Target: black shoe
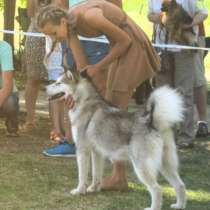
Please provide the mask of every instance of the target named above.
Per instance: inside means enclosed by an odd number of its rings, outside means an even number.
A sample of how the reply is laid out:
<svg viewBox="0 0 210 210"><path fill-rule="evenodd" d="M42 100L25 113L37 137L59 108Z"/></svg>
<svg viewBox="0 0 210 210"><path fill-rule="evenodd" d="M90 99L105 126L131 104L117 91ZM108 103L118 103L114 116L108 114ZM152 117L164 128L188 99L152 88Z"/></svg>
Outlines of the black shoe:
<svg viewBox="0 0 210 210"><path fill-rule="evenodd" d="M207 122L199 122L198 124L198 128L196 134L196 138L208 137L209 134L208 130L208 126Z"/></svg>
<svg viewBox="0 0 210 210"><path fill-rule="evenodd" d="M178 149L190 149L194 148L194 143L190 143L182 142L183 143L178 143L177 145Z"/></svg>

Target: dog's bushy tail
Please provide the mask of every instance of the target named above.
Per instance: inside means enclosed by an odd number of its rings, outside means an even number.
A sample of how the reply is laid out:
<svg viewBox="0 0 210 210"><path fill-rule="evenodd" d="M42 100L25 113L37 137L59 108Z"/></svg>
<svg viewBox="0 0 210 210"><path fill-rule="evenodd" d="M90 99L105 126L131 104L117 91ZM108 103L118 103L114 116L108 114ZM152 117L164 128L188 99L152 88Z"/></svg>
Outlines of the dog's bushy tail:
<svg viewBox="0 0 210 210"><path fill-rule="evenodd" d="M183 117L184 109L184 102L182 97L176 90L171 88L168 86L163 86L159 88L158 88L152 92L147 102L146 106L146 110L149 122L149 125L158 130L163 131L170 128L176 124L181 122L183 120L184 116Z"/></svg>

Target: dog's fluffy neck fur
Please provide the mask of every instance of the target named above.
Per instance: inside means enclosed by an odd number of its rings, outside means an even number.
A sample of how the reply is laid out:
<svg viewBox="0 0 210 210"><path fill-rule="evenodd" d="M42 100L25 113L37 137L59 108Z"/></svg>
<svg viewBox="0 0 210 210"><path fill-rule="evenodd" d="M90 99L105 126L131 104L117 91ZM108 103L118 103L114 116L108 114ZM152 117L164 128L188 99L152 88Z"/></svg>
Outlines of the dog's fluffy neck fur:
<svg viewBox="0 0 210 210"><path fill-rule="evenodd" d="M125 117L133 118L134 113L130 113L125 110L124 110L112 105L112 104L104 99L100 94L95 86L90 79L81 79L79 83L75 86L73 92L71 93L73 98L75 102L74 108L70 110L71 119L71 123L72 125L76 123L77 123L78 119L81 116L85 113L89 115L89 110L98 110L95 112L91 112L89 119L93 118L96 112L101 111L99 112L104 113L108 112L120 117L124 118ZM87 124L89 123L88 121Z"/></svg>
<svg viewBox="0 0 210 210"><path fill-rule="evenodd" d="M104 105L105 108L107 106L118 109L120 111L124 111L117 107L112 104L103 97L101 95L91 79L92 78L80 78L80 79L82 82L80 84L76 85L74 89L71 94L72 95L75 102L75 106L76 106L82 102L80 101L86 101L91 100L91 102L95 102L100 101L100 103ZM89 89L89 91L85 91L85 89Z"/></svg>
<svg viewBox="0 0 210 210"><path fill-rule="evenodd" d="M75 105L79 104L82 101L86 101L91 99L92 100L98 100L102 98L95 87L91 84L91 82L86 79L80 79L83 81L78 85L76 85L72 93L73 98L75 102ZM89 94L88 95L89 91L85 91L85 89L88 89L93 93Z"/></svg>

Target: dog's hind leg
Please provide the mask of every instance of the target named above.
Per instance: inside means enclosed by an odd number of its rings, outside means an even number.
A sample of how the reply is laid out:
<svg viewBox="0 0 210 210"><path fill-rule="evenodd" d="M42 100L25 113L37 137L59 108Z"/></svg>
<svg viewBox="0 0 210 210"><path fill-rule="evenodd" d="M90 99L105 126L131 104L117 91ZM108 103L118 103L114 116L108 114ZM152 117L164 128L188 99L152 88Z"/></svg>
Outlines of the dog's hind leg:
<svg viewBox="0 0 210 210"><path fill-rule="evenodd" d="M165 144L163 154L162 163L162 167L160 171L161 173L166 179L174 188L176 192L176 196L177 198L176 204L172 204L171 207L171 208L176 209L184 209L186 205L186 200L185 185L181 179L178 172L178 159L176 151L176 148L172 134L171 136L168 136L168 139L165 139Z"/></svg>
<svg viewBox="0 0 210 210"><path fill-rule="evenodd" d="M151 207L149 208L145 208L145 210L159 210L161 209L162 199L162 192L161 188L157 182L157 172L155 169L155 167L151 166L151 164L153 165L155 163L151 163L150 165L150 161L148 160L142 159L144 160L131 159L135 171L140 181L146 185L151 195L151 201L152 199Z"/></svg>
<svg viewBox="0 0 210 210"><path fill-rule="evenodd" d="M99 152L94 151L93 150L91 154L92 164L92 181L91 185L87 188L87 192L96 192L100 191L101 187L101 183L103 174L104 164L104 160L103 156L98 153Z"/></svg>
<svg viewBox="0 0 210 210"><path fill-rule="evenodd" d="M77 149L77 162L78 170L79 182L77 188L71 190L71 194L75 195L80 194L85 194L86 192L88 177L89 166L90 160L90 151L87 149Z"/></svg>

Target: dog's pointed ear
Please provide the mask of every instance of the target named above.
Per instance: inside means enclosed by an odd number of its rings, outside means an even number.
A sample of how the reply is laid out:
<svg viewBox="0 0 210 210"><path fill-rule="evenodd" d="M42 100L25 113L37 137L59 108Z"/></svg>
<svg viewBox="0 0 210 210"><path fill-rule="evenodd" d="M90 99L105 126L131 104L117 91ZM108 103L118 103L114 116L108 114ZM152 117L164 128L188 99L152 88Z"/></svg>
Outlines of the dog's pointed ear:
<svg viewBox="0 0 210 210"><path fill-rule="evenodd" d="M77 71L72 71L68 70L67 72L66 70L66 74L67 78L68 78L76 83L78 83L79 79L80 75L79 77L79 72Z"/></svg>
<svg viewBox="0 0 210 210"><path fill-rule="evenodd" d="M73 79L73 76L71 71L69 70L68 69L65 73L67 77L67 78L72 79Z"/></svg>

